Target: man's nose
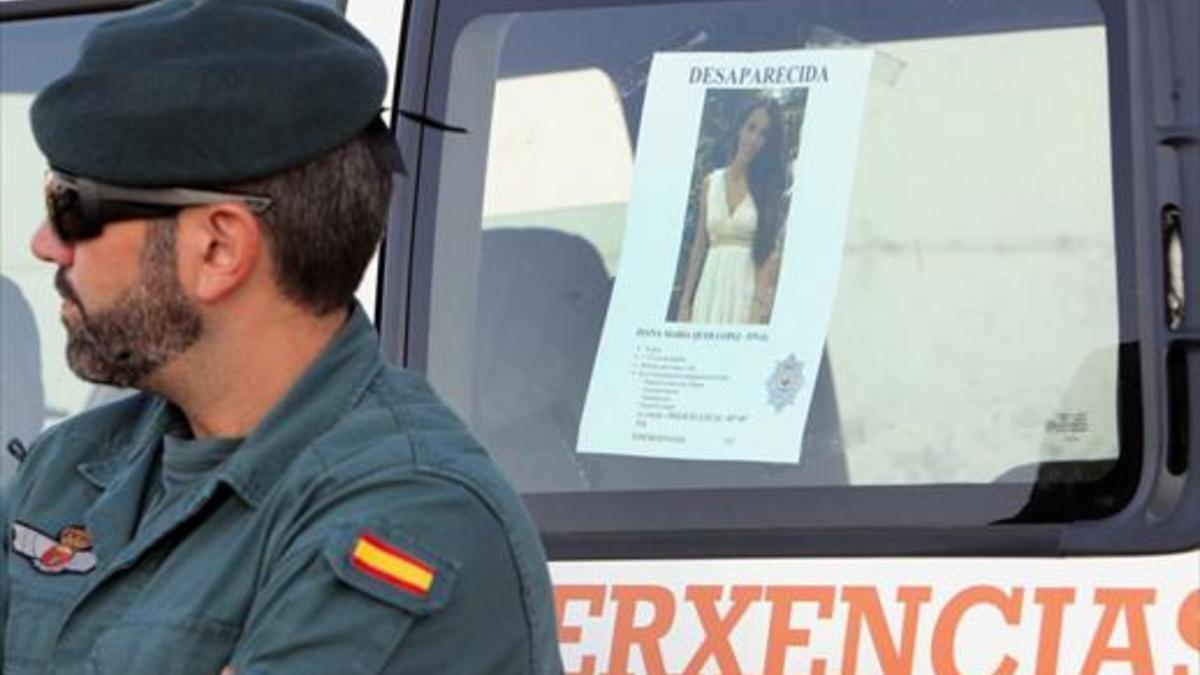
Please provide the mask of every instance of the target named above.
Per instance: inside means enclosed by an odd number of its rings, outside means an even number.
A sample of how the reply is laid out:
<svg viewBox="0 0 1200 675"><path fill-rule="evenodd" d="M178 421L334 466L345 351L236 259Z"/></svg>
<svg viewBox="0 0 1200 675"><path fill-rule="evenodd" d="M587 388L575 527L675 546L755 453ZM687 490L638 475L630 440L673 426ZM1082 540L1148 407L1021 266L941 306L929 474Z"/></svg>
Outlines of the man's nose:
<svg viewBox="0 0 1200 675"><path fill-rule="evenodd" d="M43 261L53 263L63 267L68 266L73 262L74 246L61 240L47 221L43 221L35 232L30 243L30 249L34 256Z"/></svg>

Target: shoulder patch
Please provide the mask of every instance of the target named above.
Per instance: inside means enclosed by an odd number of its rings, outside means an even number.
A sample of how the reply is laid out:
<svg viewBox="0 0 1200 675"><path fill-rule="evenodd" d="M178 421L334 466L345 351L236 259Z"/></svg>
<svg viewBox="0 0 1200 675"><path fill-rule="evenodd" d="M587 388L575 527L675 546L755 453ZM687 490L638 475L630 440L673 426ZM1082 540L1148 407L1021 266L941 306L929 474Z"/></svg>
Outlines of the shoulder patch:
<svg viewBox="0 0 1200 675"><path fill-rule="evenodd" d="M404 531L381 524L366 525L359 523L341 527L326 543L325 557L338 578L353 589L414 614L426 614L441 608L448 600L457 575L458 564L434 553Z"/></svg>
<svg viewBox="0 0 1200 675"><path fill-rule="evenodd" d="M387 543L368 530L364 530L354 542L350 555L352 565L359 570L386 583L421 597L427 596L437 576L436 568L407 551Z"/></svg>

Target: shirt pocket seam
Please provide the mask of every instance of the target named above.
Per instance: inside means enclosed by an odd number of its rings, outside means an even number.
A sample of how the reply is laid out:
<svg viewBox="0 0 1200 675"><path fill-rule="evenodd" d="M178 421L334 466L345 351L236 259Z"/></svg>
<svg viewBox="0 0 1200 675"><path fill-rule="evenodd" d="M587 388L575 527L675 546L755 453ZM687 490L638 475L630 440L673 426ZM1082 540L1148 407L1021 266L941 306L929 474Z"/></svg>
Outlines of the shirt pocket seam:
<svg viewBox="0 0 1200 675"><path fill-rule="evenodd" d="M117 650L108 643L117 642L123 631L135 631L139 629L152 629L159 632L168 633L172 632L194 634L198 632L203 634L204 639L193 643L205 645L205 650L216 640L227 648L231 656L241 635L241 628L229 622L206 618L173 617L169 615L151 615L144 613L129 617L122 617L98 635L88 654L87 661L94 673L124 672L119 670L113 671L103 659L110 649ZM161 647L165 659L173 648L179 648L175 643L164 643Z"/></svg>

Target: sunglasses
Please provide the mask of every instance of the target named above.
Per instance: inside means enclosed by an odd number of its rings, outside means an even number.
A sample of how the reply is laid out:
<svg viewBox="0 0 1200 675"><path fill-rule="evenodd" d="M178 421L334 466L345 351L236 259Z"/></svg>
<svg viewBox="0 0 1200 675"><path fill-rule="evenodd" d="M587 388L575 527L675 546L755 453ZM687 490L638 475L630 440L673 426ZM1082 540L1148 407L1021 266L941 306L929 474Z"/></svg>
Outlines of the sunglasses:
<svg viewBox="0 0 1200 675"><path fill-rule="evenodd" d="M51 169L46 175L45 194L47 217L59 239L67 243L79 242L98 237L108 223L124 220L170 217L185 207L230 202L241 203L255 213L263 213L272 205L272 199L267 197L181 188L137 188L117 186L71 175Z"/></svg>

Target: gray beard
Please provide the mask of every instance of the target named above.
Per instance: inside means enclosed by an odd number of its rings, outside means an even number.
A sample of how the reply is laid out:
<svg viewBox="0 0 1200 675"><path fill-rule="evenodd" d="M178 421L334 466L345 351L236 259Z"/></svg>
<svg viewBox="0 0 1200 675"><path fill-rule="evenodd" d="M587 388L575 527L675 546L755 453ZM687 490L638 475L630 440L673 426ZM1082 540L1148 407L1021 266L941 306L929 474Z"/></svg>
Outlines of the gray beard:
<svg viewBox="0 0 1200 675"><path fill-rule="evenodd" d="M202 334L203 326L199 314L187 298L178 279L175 262L175 222L151 221L147 232L137 284L110 306L99 312L89 314L60 270L56 283L60 292L78 307L81 320L67 325L68 340L66 353L69 366L76 375L87 381L119 387L136 387L172 358L192 346Z"/></svg>

